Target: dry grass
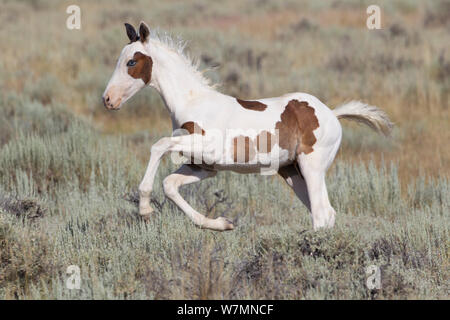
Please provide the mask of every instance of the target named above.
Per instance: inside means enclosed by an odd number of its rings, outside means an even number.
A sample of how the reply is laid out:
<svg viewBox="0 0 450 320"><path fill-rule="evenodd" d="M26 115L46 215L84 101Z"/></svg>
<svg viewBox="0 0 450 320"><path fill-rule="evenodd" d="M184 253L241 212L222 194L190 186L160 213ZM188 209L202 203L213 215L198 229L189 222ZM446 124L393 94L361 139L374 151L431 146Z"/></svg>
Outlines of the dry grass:
<svg viewBox="0 0 450 320"><path fill-rule="evenodd" d="M2 50L2 87L9 91L26 92L43 102L56 101L68 104L71 110L92 119L106 133L134 133L149 129L158 132L170 132L170 122L159 99L154 92L143 93L129 103L121 113L108 114L101 108L100 95L114 66L114 62L126 41L122 23L147 20L153 28L157 26L179 33L190 41L194 55L204 58L205 66L219 63L220 69L211 77L221 79L223 92L250 98L271 96L297 90L315 94L331 107L350 99L360 99L383 108L389 113L398 127L392 144L381 139L376 152L366 148L358 148L345 140L339 156L345 160L381 158L398 162L402 181L421 174L433 176L449 175L450 150L443 147L450 138L448 127L449 53L445 46L448 41L448 22L439 18L450 9L445 3L424 4L411 1L401 1L397 4L382 2L382 30L370 31L365 28L366 6L356 2L331 2L324 4L287 2L283 4L264 1L235 2L224 7L211 4L207 5L195 1L181 4L173 1L163 4L156 2L133 2L125 8L117 2L99 3L81 2L83 27L82 31L71 31L63 28L65 22L64 3L54 6L42 0L31 3L6 1L2 15L15 22L5 26L0 33L0 39L9 45ZM356 131L358 135L371 135L367 132ZM347 132L354 126L344 124Z"/></svg>

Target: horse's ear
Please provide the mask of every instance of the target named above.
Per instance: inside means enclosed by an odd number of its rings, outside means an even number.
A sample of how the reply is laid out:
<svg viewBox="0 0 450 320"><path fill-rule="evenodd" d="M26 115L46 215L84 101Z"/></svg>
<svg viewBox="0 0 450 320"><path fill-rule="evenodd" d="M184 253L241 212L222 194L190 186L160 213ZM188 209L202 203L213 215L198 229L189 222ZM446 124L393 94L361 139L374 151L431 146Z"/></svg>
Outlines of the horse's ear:
<svg viewBox="0 0 450 320"><path fill-rule="evenodd" d="M140 24L139 31L139 36L142 43L146 42L150 33L149 28L145 22L141 22Z"/></svg>
<svg viewBox="0 0 450 320"><path fill-rule="evenodd" d="M133 42L137 41L139 38L134 27L131 25L127 23L125 23L125 24L127 35L130 41L130 43Z"/></svg>

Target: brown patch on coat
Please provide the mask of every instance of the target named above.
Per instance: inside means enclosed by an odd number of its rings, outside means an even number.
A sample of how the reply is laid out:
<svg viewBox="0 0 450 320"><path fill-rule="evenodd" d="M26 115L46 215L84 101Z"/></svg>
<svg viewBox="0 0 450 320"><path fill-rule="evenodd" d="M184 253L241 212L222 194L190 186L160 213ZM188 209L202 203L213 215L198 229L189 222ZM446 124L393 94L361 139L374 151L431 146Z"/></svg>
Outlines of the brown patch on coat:
<svg viewBox="0 0 450 320"><path fill-rule="evenodd" d="M186 130L191 134L200 134L205 135L205 131L196 123L192 121L188 121L181 126L182 129Z"/></svg>
<svg viewBox="0 0 450 320"><path fill-rule="evenodd" d="M205 135L205 131L196 123L192 121L189 121L184 123L181 127L181 129L183 129L189 132L189 134L200 134L204 136ZM203 161L200 163L196 163L196 161L192 155L190 158L190 163L195 166L196 165L202 165L202 167L209 168L211 171L213 167L210 165L204 164ZM180 155L184 156L183 152L179 152Z"/></svg>
<svg viewBox="0 0 450 320"><path fill-rule="evenodd" d="M238 136L233 139L233 154L234 162L238 163L242 163L242 162L246 163L250 161L255 160L254 159L256 155L255 145L253 141L253 140L246 136ZM244 162L242 158L242 157L244 154Z"/></svg>
<svg viewBox="0 0 450 320"><path fill-rule="evenodd" d="M264 111L267 107L267 105L262 103L258 101L247 101L236 98L237 102L243 107L250 110L257 111Z"/></svg>
<svg viewBox="0 0 450 320"><path fill-rule="evenodd" d="M288 150L290 159L294 160L300 153L309 154L314 150L313 147L317 139L312 132L320 126L314 110L306 101L290 100L281 116L281 120L276 123L276 129L278 129L279 139L279 144L282 149Z"/></svg>
<svg viewBox="0 0 450 320"><path fill-rule="evenodd" d="M256 139L256 145L258 152L263 153L270 153L272 149L272 148L276 142L276 138L274 135L267 131L261 131L263 132L259 133Z"/></svg>
<svg viewBox="0 0 450 320"><path fill-rule="evenodd" d="M128 69L128 74L132 77L136 79L142 79L146 85L147 84L148 84L151 78L152 68L153 63L152 58L140 52L135 52L133 58L136 62L137 63L133 66L127 67Z"/></svg>

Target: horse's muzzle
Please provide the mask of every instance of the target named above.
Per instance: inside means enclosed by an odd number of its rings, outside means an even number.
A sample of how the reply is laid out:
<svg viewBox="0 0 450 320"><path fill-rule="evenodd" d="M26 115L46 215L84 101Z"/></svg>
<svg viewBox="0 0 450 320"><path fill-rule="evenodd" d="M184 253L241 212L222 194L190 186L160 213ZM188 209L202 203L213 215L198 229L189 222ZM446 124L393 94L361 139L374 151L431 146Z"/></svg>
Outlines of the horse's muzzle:
<svg viewBox="0 0 450 320"><path fill-rule="evenodd" d="M104 106L109 110L116 110L120 109L121 99L120 99L114 103L108 94L107 94L102 97L102 98Z"/></svg>

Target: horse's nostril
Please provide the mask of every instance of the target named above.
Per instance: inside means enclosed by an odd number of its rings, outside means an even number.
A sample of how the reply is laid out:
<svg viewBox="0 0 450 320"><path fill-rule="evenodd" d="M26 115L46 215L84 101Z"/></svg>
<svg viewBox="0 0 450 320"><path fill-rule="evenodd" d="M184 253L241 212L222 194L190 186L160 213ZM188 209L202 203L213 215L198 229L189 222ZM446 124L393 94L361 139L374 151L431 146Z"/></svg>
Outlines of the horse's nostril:
<svg viewBox="0 0 450 320"><path fill-rule="evenodd" d="M108 95L105 99L105 97L102 97L103 103L105 107L107 107L107 103L108 105L110 99L109 99Z"/></svg>

